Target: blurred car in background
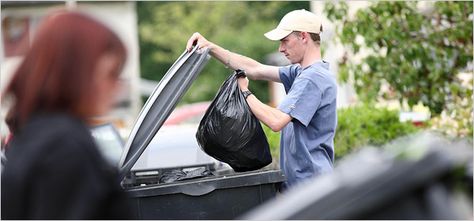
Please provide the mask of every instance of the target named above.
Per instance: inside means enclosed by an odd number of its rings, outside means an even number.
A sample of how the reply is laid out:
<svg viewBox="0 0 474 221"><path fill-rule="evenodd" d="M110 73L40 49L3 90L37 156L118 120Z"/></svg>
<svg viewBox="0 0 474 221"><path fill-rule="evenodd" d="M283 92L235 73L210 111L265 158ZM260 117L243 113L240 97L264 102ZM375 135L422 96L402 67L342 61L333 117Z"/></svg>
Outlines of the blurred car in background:
<svg viewBox="0 0 474 221"><path fill-rule="evenodd" d="M138 170L154 168L166 168L191 167L196 165L219 164L219 162L202 151L196 139L195 135L198 129L199 123L211 102L201 102L181 106L176 108L167 119L145 150L140 158L131 170Z"/></svg>
<svg viewBox="0 0 474 221"><path fill-rule="evenodd" d="M227 167L226 164L215 159L203 152L198 143L195 136L200 122L211 102L210 101L196 103L183 105L174 110L157 133L134 166L131 170L143 170L152 168L156 169L171 168L179 168L213 164L217 167ZM112 124L104 124L92 128L92 133L105 157L113 164L117 165L123 150L124 143L116 129Z"/></svg>
<svg viewBox="0 0 474 221"><path fill-rule="evenodd" d="M189 104L184 105L175 109L164 123L163 127L164 126L174 125L191 124L199 124L207 109L210 106L211 102L209 101L204 101L206 102L201 102Z"/></svg>

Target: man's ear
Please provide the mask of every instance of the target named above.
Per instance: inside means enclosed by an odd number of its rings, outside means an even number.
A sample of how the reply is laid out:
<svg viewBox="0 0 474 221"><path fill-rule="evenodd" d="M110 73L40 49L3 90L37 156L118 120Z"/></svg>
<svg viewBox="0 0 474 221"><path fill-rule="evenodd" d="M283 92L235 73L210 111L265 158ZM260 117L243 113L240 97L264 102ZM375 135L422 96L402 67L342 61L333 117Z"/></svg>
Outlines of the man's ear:
<svg viewBox="0 0 474 221"><path fill-rule="evenodd" d="M306 42L305 43L309 41L307 40L311 37L310 36L308 32L300 32L302 40L304 41L302 42Z"/></svg>

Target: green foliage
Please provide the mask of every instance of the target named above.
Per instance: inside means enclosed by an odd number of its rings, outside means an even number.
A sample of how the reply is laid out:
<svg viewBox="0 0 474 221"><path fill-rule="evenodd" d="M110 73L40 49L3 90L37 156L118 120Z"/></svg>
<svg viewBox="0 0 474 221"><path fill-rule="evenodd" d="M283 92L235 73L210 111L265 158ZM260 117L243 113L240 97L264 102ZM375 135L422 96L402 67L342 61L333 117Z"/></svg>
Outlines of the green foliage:
<svg viewBox="0 0 474 221"><path fill-rule="evenodd" d="M145 2L137 2L140 45L140 65L142 77L153 80L160 80L171 65L185 49L188 38L195 32L199 32L209 40L214 42L229 50L248 56L263 63L266 55L277 50L278 42L269 41L262 35L276 26L283 15L296 8L309 8L309 2L231 2L227 1L219 2ZM183 98L183 103L211 100L215 95L219 87L228 75L232 72L216 60L212 58ZM268 102L269 97L267 81L252 81L249 88L264 102Z"/></svg>
<svg viewBox="0 0 474 221"><path fill-rule="evenodd" d="M355 84L355 88L360 98L364 101L371 101L379 98L390 99L398 99L402 102L406 101L410 107L421 101L435 116L446 110L450 103L457 97L468 97L472 92L472 87L463 87L458 76L459 72L466 71L467 64L473 60L473 2L469 1L462 2L440 1L433 3L433 7L422 13L417 7L418 2L388 1L372 2L370 7L359 9L353 19L347 16L348 8L346 2L332 3L327 2L326 7L327 17L340 25L336 30L341 42L349 49L341 60L340 80L345 81L353 77ZM383 90L384 83L389 85L389 90ZM363 57L359 62L354 56Z"/></svg>
<svg viewBox="0 0 474 221"><path fill-rule="evenodd" d="M351 107L338 110L338 123L334 142L336 158L340 158L353 151L354 150L367 145L375 145L380 146L398 137L415 132L418 129L410 123L404 123L399 121L398 111L389 110L385 108L376 108L370 105L361 105L359 106Z"/></svg>
<svg viewBox="0 0 474 221"><path fill-rule="evenodd" d="M474 114L472 109L473 105L473 94L471 89L466 97L454 96L447 106L440 115L435 117L430 120L431 128L444 134L450 137L466 138L471 139L472 143L473 135L473 114ZM463 82L463 87L471 87L473 84L473 80L472 75L470 78Z"/></svg>
<svg viewBox="0 0 474 221"><path fill-rule="evenodd" d="M380 146L387 143L395 138L416 132L419 129L410 123L404 123L399 121L398 111L389 110L385 108L376 108L371 105L366 104L342 109L338 109L338 125L336 130L335 143L335 154L336 158L340 158L356 149L360 148L367 145L375 145ZM262 124L262 128L263 128L270 146L271 152L273 159L279 159L280 143L280 132L274 132L264 124Z"/></svg>
<svg viewBox="0 0 474 221"><path fill-rule="evenodd" d="M261 124L266 136L270 147L271 153L273 159L279 159L280 151L279 146L280 148L280 132L276 132L272 131L269 127L262 123L263 124Z"/></svg>

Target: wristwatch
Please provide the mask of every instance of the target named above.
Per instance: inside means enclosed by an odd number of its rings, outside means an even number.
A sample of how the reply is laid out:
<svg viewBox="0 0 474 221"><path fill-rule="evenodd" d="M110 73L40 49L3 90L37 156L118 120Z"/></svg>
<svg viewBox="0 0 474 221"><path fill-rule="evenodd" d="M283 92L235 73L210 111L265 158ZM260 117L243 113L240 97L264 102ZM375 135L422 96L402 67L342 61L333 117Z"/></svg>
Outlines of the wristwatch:
<svg viewBox="0 0 474 221"><path fill-rule="evenodd" d="M252 92L251 92L247 90L248 91L244 91L242 92L245 99L248 99L246 98L252 94Z"/></svg>

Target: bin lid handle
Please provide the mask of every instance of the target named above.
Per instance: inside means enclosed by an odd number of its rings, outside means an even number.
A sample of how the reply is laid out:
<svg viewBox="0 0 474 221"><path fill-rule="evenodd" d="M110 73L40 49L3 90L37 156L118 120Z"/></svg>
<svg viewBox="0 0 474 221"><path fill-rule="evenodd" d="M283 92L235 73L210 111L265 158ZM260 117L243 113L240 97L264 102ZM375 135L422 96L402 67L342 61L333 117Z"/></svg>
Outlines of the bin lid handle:
<svg viewBox="0 0 474 221"><path fill-rule="evenodd" d="M181 192L184 194L192 196L200 196L205 195L215 190L216 188L217 187L208 184L198 183L195 185L187 185L182 187Z"/></svg>

